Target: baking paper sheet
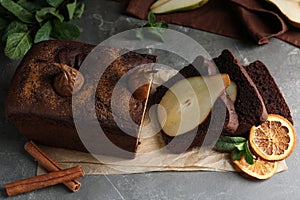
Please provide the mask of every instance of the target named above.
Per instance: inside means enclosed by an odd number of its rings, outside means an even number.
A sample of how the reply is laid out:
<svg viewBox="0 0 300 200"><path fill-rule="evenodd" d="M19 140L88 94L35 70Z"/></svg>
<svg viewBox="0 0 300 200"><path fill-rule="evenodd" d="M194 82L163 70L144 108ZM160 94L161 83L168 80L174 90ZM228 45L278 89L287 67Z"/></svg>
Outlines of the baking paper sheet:
<svg viewBox="0 0 300 200"><path fill-rule="evenodd" d="M205 149L195 148L190 151L180 154L173 154L162 148L165 145L159 133L153 136L141 139L136 158L131 160L121 159L115 162L111 162L110 164L104 163L95 158L91 155L92 154L45 146L40 146L44 151L65 168L67 168L78 165L82 166L86 174L123 174L138 173L158 171L220 171L224 172L229 171L236 171L231 162L229 157L229 153L221 153L213 150L205 151ZM279 161L278 173L279 172L286 170L287 166L285 161ZM39 166L36 174L41 174L45 171ZM145 136L148 130L143 131ZM110 157L106 157L106 162Z"/></svg>

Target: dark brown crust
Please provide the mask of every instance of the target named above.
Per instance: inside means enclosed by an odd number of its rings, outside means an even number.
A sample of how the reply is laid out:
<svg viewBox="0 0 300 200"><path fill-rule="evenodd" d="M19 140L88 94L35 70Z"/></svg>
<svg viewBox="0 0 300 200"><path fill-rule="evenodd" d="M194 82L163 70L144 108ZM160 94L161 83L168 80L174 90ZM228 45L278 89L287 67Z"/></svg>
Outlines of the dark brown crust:
<svg viewBox="0 0 300 200"><path fill-rule="evenodd" d="M283 96L274 79L265 65L260 61L256 61L247 66L244 66L247 72L255 84L261 95L263 99L268 113L271 114L277 114L282 116L289 120L293 125L293 121L290 110Z"/></svg>
<svg viewBox="0 0 300 200"><path fill-rule="evenodd" d="M221 74L222 73L227 73L230 77L230 79L236 83L238 91L237 94L237 98L235 102L235 108L239 118L239 127L235 134L236 135L243 135L247 133L253 125L258 126L267 119L267 111L264 104L263 100L256 86L244 68L235 57L229 50L224 50L220 56L214 59L215 62Z"/></svg>
<svg viewBox="0 0 300 200"><path fill-rule="evenodd" d="M86 80L84 86L78 93L75 100L70 97L62 97L55 93L52 86L53 77L59 72L57 68L53 67L50 63L54 61L67 64L78 69L84 59L95 46L78 42L62 41L46 41L34 45L24 58L15 73L10 86L6 102L6 112L9 119L17 126L21 133L27 137L40 143L52 146L67 148L82 151L87 151L79 137L74 124L73 115L75 113L78 120L88 127L88 131L84 137L91 138L99 137L98 128L99 130L99 123L104 131L103 140L96 144L91 144L91 149L95 149L95 153L125 157L134 157L137 146L139 127L142 120L146 100L139 100L132 97L125 84L121 85L116 97L121 101L116 106L117 112L115 117L122 119L121 124L117 125L112 114L111 107L111 95L115 85L122 76L132 69L139 65L156 62L156 56L144 55L132 52L127 53L121 56L123 50L111 48L111 56L115 58L114 62L109 66L99 80L94 77L98 74L93 71L84 74ZM98 123L89 122L95 112L86 102L88 99L93 98L94 94L96 97L95 106ZM137 126L133 127L128 125L129 119L124 118L124 113L129 108L130 117ZM114 153L107 142L108 139L119 148L125 150L124 155L117 149ZM126 134L122 128L125 128L131 135Z"/></svg>

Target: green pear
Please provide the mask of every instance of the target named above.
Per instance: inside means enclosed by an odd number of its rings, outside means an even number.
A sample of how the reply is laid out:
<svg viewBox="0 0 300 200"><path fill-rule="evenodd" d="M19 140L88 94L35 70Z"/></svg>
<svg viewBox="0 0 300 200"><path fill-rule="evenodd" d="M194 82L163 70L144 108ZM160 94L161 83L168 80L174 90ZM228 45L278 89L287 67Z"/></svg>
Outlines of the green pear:
<svg viewBox="0 0 300 200"><path fill-rule="evenodd" d="M287 19L292 25L298 28L300 28L300 0L265 0L273 4L278 7L278 8Z"/></svg>
<svg viewBox="0 0 300 200"><path fill-rule="evenodd" d="M182 11L195 9L205 4L209 0L158 0L150 8L153 13L157 14L168 13L178 11Z"/></svg>
<svg viewBox="0 0 300 200"><path fill-rule="evenodd" d="M157 108L157 114L158 120L164 132L168 135L172 137L184 134L192 130L204 122L209 115L214 104L214 103L218 98L230 84L230 77L226 74L217 74L219 75L205 76L198 76L180 80L173 85L169 89L162 98Z"/></svg>
<svg viewBox="0 0 300 200"><path fill-rule="evenodd" d="M159 7L164 4L172 0L159 0L155 2L151 7L151 9L153 9Z"/></svg>

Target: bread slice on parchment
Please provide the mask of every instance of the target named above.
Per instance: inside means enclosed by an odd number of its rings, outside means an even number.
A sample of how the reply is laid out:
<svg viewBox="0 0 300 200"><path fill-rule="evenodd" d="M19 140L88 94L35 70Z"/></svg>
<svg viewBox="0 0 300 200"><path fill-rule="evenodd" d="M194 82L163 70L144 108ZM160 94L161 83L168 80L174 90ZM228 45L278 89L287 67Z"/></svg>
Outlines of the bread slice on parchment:
<svg viewBox="0 0 300 200"><path fill-rule="evenodd" d="M293 125L293 121L290 110L284 98L284 97L274 79L265 65L265 64L260 61L256 61L244 67L251 78L255 84L260 93L262 97L267 110L268 114L277 114L282 116L289 120Z"/></svg>

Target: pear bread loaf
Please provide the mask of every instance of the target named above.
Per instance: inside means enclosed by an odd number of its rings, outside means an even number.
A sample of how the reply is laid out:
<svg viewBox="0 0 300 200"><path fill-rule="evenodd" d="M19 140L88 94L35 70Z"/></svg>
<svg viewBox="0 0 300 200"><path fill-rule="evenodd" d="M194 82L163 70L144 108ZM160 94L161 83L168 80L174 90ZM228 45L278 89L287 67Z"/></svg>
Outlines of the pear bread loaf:
<svg viewBox="0 0 300 200"><path fill-rule="evenodd" d="M127 80L135 73L144 73L137 67L141 65L149 65L149 71L156 60L156 56L146 55L133 52L127 52L123 54L121 49L106 47L109 55L114 60L105 70L102 76L98 76L96 66L90 66L92 72L83 74L84 81L81 85L81 89L77 92L72 101L72 96L66 96L62 95L55 90L54 86L57 81L63 81L56 84L64 90L69 85L64 85L63 80L67 80L72 73L67 73L62 75L62 69L69 69L74 72L80 67L84 59L96 46L83 43L70 41L46 41L34 45L26 55L18 67L12 80L8 93L6 103L6 113L11 122L15 125L24 136L41 144L81 151L90 151L91 148L93 153L130 158L134 158L139 140L139 134L141 125L144 115L147 99L143 98L136 98L130 90ZM119 86L119 90L116 94L117 103L115 103L114 113L112 113L112 95L116 84L127 74L129 74ZM75 123L74 115L78 116L75 121L80 123L83 130L79 136ZM145 94L149 94L151 78L144 86ZM98 132L100 126L104 134ZM114 119L121 119L118 124ZM129 125L133 121L136 126ZM90 102L95 105L90 105L86 102ZM87 141L84 145L82 139ZM85 147L89 144L89 148ZM91 119L96 118L96 121Z"/></svg>
<svg viewBox="0 0 300 200"><path fill-rule="evenodd" d="M134 158L139 142L140 134L152 83L152 75L155 71L153 67L157 60L156 56L137 53L118 48L108 47L97 47L93 45L78 42L64 41L45 41L34 45L20 63L12 79L7 96L5 108L7 116L23 135L41 144L75 150L120 157ZM268 113L272 113L281 115L294 123L288 106L275 81L265 65L261 61L256 61L247 66L242 66L233 54L228 50L224 50L221 55L210 61L201 56L197 57L193 63L181 69L178 73L156 89L153 95L154 103L159 104L170 88L182 80L197 77L211 77L220 73L236 86L236 96L233 101L230 92L224 89L220 90L210 111L203 121L187 131L175 136L168 134L162 129L161 134L169 150L174 153L180 153L192 148L207 144L212 144L220 135L245 136L253 125L259 125L267 119ZM106 52L106 57L87 63L89 70L82 68L83 61L91 53L100 53L101 51ZM102 60L114 60L105 69L101 64ZM223 109L226 113L217 115Z"/></svg>

